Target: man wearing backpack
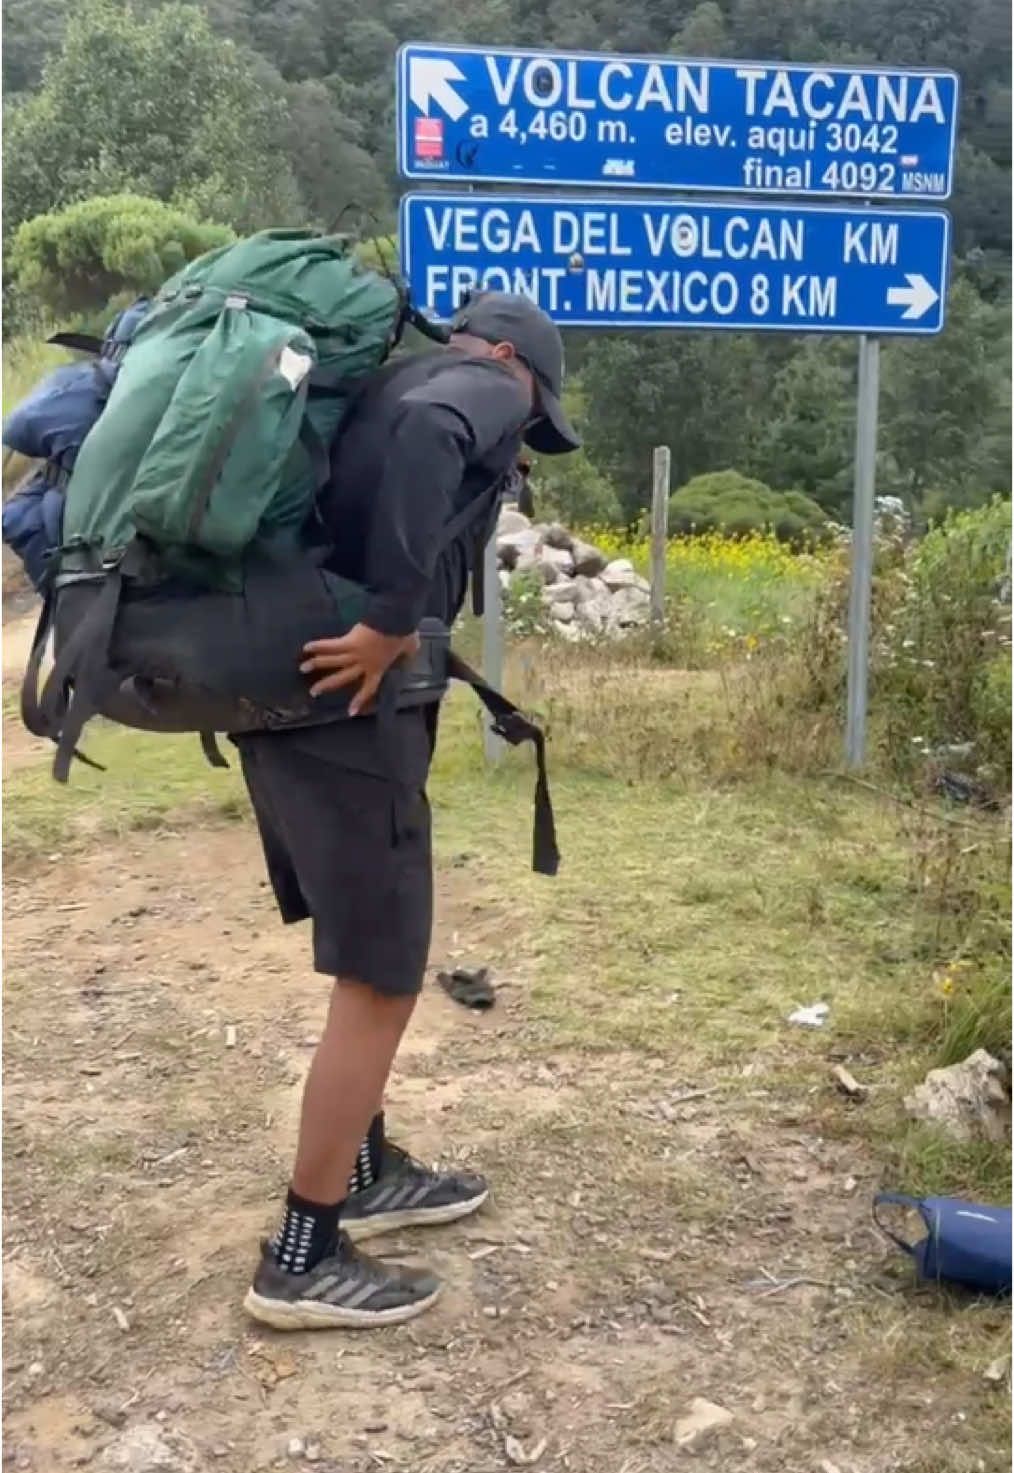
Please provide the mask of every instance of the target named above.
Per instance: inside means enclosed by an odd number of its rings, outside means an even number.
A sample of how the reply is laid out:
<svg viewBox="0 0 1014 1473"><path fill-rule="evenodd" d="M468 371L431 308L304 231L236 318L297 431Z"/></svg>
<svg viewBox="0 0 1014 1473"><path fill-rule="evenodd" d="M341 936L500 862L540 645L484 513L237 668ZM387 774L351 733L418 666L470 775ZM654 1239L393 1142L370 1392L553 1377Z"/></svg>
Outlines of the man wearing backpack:
<svg viewBox="0 0 1014 1473"><path fill-rule="evenodd" d="M514 467L523 442L544 453L565 453L579 443L562 410L563 350L551 320L525 298L489 293L476 296L457 313L448 348L391 364L369 381L332 453L332 474L319 508L334 551L330 569L367 587L370 596L362 620L342 637L310 642L301 667L317 696L352 690L351 721L236 736L270 876L283 921L312 920L315 970L335 979L326 1023L305 1087L295 1164L280 1226L264 1251L245 1305L254 1317L279 1329L374 1326L406 1321L434 1303L441 1285L433 1275L365 1257L351 1241L402 1227L452 1221L478 1209L489 1195L483 1178L466 1172L432 1173L385 1139L382 1101L389 1070L422 984L432 925L432 869L426 783L436 732L436 705L402 711L386 720L369 712L387 671L417 648L417 631L424 616L453 624L495 526L501 486Z"/></svg>

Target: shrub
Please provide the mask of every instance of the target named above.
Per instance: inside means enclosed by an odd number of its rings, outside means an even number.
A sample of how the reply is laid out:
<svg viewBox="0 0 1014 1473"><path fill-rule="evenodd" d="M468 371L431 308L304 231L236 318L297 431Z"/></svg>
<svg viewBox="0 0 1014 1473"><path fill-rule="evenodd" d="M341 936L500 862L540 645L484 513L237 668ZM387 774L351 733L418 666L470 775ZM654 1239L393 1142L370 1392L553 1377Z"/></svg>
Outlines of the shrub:
<svg viewBox="0 0 1014 1473"><path fill-rule="evenodd" d="M7 263L10 276L20 291L38 299L54 316L98 310L120 294L152 293L168 277L199 255L234 239L228 227L202 222L155 199L125 194L88 199L56 212L35 217L21 225L15 235Z"/></svg>
<svg viewBox="0 0 1014 1473"><path fill-rule="evenodd" d="M718 530L734 537L768 529L782 541L798 546L822 540L827 534L828 524L826 515L816 503L799 491L778 492L732 469L697 476L673 495L669 504L670 529L690 536Z"/></svg>
<svg viewBox="0 0 1014 1473"><path fill-rule="evenodd" d="M886 716L887 748L893 767L905 771L935 747L972 743L972 762L991 783L1009 784L1011 760L1010 729L1010 603L1001 597L1010 535L1010 504L998 498L985 507L953 513L927 534L909 558L896 613L877 641L876 697Z"/></svg>

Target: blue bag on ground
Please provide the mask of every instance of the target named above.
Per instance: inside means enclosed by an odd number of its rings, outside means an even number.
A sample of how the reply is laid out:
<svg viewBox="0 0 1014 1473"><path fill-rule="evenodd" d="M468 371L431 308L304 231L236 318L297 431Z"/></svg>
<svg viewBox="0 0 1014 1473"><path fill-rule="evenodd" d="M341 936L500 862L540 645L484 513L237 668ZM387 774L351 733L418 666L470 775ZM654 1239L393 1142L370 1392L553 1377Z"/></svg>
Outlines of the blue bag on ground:
<svg viewBox="0 0 1014 1473"><path fill-rule="evenodd" d="M1010 1208L989 1206L956 1198L938 1197L916 1198L893 1192L882 1192L875 1197L873 1213L876 1224L888 1237L912 1257L921 1279L958 1284L981 1293L996 1295L1010 1294L1012 1285L1012 1212ZM911 1244L881 1221L880 1209L885 1206L899 1206L919 1212L927 1228L927 1236Z"/></svg>
<svg viewBox="0 0 1014 1473"><path fill-rule="evenodd" d="M102 339L71 333L53 335L49 342L94 354L92 361L77 361L54 368L15 408L3 423L2 440L5 449L46 463L16 490L3 509L2 537L22 561L33 585L39 589L47 571L47 554L61 543L63 492L84 439L103 411L125 351L150 303L143 297L114 317Z"/></svg>

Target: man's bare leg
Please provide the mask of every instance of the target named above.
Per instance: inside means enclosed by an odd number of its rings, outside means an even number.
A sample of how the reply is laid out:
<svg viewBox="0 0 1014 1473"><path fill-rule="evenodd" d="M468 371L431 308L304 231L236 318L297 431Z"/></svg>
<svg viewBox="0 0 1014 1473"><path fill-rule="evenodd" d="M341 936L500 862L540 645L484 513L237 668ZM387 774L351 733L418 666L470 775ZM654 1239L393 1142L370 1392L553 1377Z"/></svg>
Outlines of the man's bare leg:
<svg viewBox="0 0 1014 1473"><path fill-rule="evenodd" d="M337 1202L344 1198L359 1148L381 1100L395 1054L416 1002L416 996L385 995L354 981L338 980L332 994L325 1029L313 1059L303 1095L299 1139L291 1186L299 1196L318 1202Z"/></svg>
<svg viewBox="0 0 1014 1473"><path fill-rule="evenodd" d="M416 996L388 996L352 980L339 980L334 987L324 1032L314 1056L304 1092L295 1168L281 1228L266 1250L245 1305L255 1318L281 1329L352 1327L398 1323L423 1311L436 1300L441 1285L433 1275L364 1259L338 1231L339 1216L356 1156L382 1094L397 1048L414 1006Z"/></svg>

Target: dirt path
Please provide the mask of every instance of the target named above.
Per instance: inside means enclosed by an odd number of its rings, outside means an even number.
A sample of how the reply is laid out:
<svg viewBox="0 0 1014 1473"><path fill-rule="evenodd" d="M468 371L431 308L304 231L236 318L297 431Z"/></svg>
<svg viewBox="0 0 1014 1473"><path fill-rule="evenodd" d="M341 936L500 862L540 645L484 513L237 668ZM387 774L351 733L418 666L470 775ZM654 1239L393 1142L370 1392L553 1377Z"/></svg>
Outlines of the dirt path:
<svg viewBox="0 0 1014 1473"><path fill-rule="evenodd" d="M416 1153L479 1163L494 1179L498 1205L473 1222L384 1244L389 1253L425 1256L448 1280L440 1308L414 1326L370 1335L276 1337L248 1324L240 1309L258 1234L269 1227L284 1183L299 1090L325 992L304 965L304 937L276 926L245 825L199 832L130 836L117 847L9 879L7 898L6 1156L7 1466L43 1473L75 1467L253 1471L298 1466L300 1444L329 1473L403 1468L418 1473L477 1473L527 1465L576 1473L650 1473L683 1467L857 1473L944 1467L912 1459L911 1433L962 1440L962 1386L927 1386L881 1337L903 1337L921 1302L897 1309L897 1283L883 1277L884 1251L854 1203L872 1187L870 1166L852 1149L815 1136L805 1101L790 1105L741 1081L681 1078L679 1064L617 1054L557 1055L528 1016L528 976L511 966L509 916L474 906L463 883L444 881L435 958L492 959L503 984L497 1009L476 1018L429 987L392 1083L390 1118ZM674 1425L696 1395L725 1407L735 1419L692 1453L674 1445Z"/></svg>

